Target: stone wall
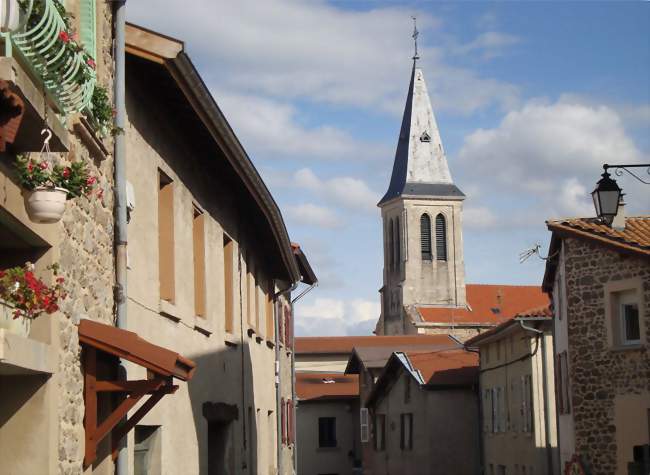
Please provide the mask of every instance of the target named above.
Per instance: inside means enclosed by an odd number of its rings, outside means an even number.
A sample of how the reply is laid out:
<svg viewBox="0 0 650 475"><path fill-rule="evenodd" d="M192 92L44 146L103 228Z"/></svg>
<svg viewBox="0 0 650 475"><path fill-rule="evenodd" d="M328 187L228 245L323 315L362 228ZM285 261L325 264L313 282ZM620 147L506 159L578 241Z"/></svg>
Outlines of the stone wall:
<svg viewBox="0 0 650 475"><path fill-rule="evenodd" d="M81 353L76 325L82 317L113 324L113 298L114 276L113 241L113 161L112 155L101 161L89 154L86 144L75 134L70 133L70 149L66 158L70 161L82 161L88 164L91 174L97 178L100 195L68 201L66 211L60 224L62 237L59 247L59 262L68 297L61 305L61 317L58 322L59 365L57 374L58 422L58 468L60 474L78 474L83 472L84 438L83 421L84 413L82 368L80 359ZM98 84L107 89L112 97L112 16L111 3L97 1L97 64ZM78 7L78 2L67 2L67 9L74 14ZM112 151L112 139L109 135L104 141L107 149ZM68 124L75 119L71 117Z"/></svg>
<svg viewBox="0 0 650 475"><path fill-rule="evenodd" d="M570 374L573 416L575 423L575 442L576 452L581 455L594 475L621 473L617 468L617 432L626 430L615 425L615 399L626 394L647 394L650 389L650 353L647 346L628 350L614 350L608 344L608 334L605 310L605 284L614 281L642 277L645 308L640 308L640 316L645 319L646 341L650 340L650 268L649 262L638 257L626 256L588 241L572 239L564 239L564 250L566 257L566 277Z"/></svg>

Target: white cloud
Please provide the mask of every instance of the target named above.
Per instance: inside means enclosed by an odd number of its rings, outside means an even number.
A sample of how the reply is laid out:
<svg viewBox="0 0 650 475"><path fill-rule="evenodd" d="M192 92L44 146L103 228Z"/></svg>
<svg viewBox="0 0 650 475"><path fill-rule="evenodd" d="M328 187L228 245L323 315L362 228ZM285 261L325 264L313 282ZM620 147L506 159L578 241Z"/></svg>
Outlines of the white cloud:
<svg viewBox="0 0 650 475"><path fill-rule="evenodd" d="M481 206L479 207L466 207L463 211L463 226L472 229L486 229L494 227L498 225L498 222L496 217L488 207Z"/></svg>
<svg viewBox="0 0 650 475"><path fill-rule="evenodd" d="M496 31L487 31L482 33L470 42L459 45L453 49L454 53L459 54L478 53L485 60L492 59L503 55L508 48L520 42L518 37Z"/></svg>
<svg viewBox="0 0 650 475"><path fill-rule="evenodd" d="M351 177L344 176L323 180L318 177L310 168L304 168L297 171L294 175L294 184L299 187L309 190L329 201L349 209L376 213L376 204L380 198L378 193L371 190L363 180Z"/></svg>
<svg viewBox="0 0 650 475"><path fill-rule="evenodd" d="M291 0L216 2L212 0L194 0L189 8L186 3L173 0L139 1L129 4L129 20L185 40L191 56L200 67L207 82L222 90L229 90L281 98L306 98L310 101L366 107L371 109L396 111L402 108L412 48L410 33L412 14L417 13L419 30L429 43L439 45L440 21L426 12L414 12L411 7L384 7L363 11L347 10L322 0L309 1ZM441 81L434 91L436 101L441 107L464 112L471 108L484 107L511 101L512 87L494 79L480 77L466 69L450 67L446 60L447 51L442 46L434 48L421 46L422 65L428 77ZM485 48L505 39L492 30L484 37L479 37L474 48ZM460 101L446 101L446 96L466 100ZM475 87L467 88L469 80Z"/></svg>
<svg viewBox="0 0 650 475"><path fill-rule="evenodd" d="M309 225L333 229L343 225L343 221L334 211L329 208L309 203L303 203L305 204L294 205L286 207L288 217L297 223L303 225Z"/></svg>
<svg viewBox="0 0 650 475"><path fill-rule="evenodd" d="M360 299L347 300L327 298L316 298L311 304L300 303L296 304L296 334L302 336L309 336L313 335L322 336L357 334L370 334L374 328L380 312L380 306L379 302Z"/></svg>
<svg viewBox="0 0 650 475"><path fill-rule="evenodd" d="M609 107L581 103L567 96L554 103L532 100L519 109L509 112L496 128L477 130L466 137L458 156L460 164L471 184L480 188L483 196L495 196L494 189L499 189L498 196L511 206L519 206L526 198L535 202L529 210L525 210L523 217L527 222L554 216L593 215L589 194L602 170L602 164L610 162L633 163L642 161L642 155L626 132L619 114ZM486 215L474 211L473 219L483 219ZM499 221L514 221L511 214Z"/></svg>

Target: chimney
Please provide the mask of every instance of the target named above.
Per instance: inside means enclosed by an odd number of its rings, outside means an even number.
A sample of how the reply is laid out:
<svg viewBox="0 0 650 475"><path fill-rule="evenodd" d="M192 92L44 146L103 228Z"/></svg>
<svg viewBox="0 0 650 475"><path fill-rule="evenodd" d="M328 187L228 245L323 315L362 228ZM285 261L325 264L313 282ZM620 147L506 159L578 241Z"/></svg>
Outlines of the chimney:
<svg viewBox="0 0 650 475"><path fill-rule="evenodd" d="M618 211L612 222L612 228L618 231L625 231L626 222L625 209L624 194L620 194Z"/></svg>

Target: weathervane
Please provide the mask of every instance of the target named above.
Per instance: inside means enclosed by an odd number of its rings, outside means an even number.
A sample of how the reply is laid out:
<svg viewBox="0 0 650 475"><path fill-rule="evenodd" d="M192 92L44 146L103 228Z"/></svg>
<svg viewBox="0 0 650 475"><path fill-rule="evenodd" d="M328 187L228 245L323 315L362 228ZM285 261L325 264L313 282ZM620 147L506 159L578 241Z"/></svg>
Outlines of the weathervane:
<svg viewBox="0 0 650 475"><path fill-rule="evenodd" d="M413 58L411 58L415 61L419 59L417 45L417 40L419 33L417 29L416 20L417 20L415 16L412 16L414 27L412 37L414 41L415 52Z"/></svg>

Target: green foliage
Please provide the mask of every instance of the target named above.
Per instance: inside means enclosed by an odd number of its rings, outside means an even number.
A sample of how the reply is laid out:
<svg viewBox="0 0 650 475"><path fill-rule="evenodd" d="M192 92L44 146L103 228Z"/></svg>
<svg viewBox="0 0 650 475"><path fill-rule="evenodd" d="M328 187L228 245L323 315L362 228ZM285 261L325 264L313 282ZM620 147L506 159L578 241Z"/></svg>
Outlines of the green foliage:
<svg viewBox="0 0 650 475"><path fill-rule="evenodd" d="M39 186L54 186L51 180L47 162L41 161L36 161L29 158L25 155L18 155L16 162L16 167L20 183L22 187L28 190L32 190Z"/></svg>
<svg viewBox="0 0 650 475"><path fill-rule="evenodd" d="M100 136L104 136L112 129L113 117L113 109L112 104L109 99L108 93L106 89L100 86L95 86L89 110L86 116L93 127Z"/></svg>

